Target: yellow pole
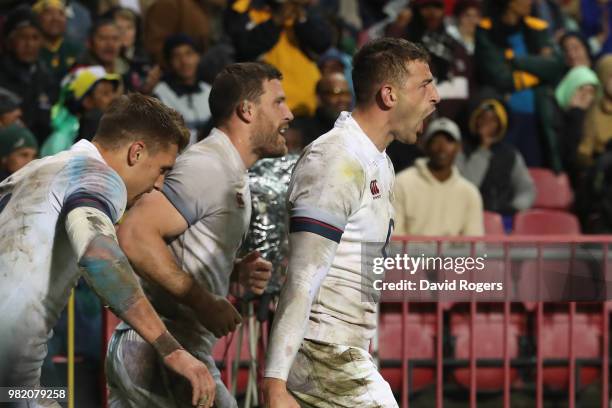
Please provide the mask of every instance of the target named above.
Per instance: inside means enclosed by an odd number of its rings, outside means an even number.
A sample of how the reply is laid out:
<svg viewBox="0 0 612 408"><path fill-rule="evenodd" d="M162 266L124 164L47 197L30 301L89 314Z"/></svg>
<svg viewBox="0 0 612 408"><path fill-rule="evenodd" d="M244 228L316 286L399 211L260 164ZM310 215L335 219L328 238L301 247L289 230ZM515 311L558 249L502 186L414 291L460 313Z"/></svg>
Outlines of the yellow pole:
<svg viewBox="0 0 612 408"><path fill-rule="evenodd" d="M72 288L68 304L68 344L67 348L68 354L68 408L74 408L74 332L75 318L74 314L75 302L75 292Z"/></svg>

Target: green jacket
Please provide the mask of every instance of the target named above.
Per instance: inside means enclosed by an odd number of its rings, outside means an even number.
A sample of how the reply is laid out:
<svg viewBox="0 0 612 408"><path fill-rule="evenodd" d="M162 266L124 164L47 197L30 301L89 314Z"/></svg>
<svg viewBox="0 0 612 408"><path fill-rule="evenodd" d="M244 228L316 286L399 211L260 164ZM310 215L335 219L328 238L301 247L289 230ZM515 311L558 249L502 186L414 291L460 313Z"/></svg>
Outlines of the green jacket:
<svg viewBox="0 0 612 408"><path fill-rule="evenodd" d="M65 38L57 45L52 49L46 47L42 47L41 52L41 59L43 62L53 74L58 83L67 74L69 70L75 63L78 57L83 53L84 49L81 45L66 38Z"/></svg>
<svg viewBox="0 0 612 408"><path fill-rule="evenodd" d="M518 27L510 28L496 21L486 18L481 21L477 30L475 58L479 83L484 86L489 86L506 95L526 89L533 89L536 102L536 112L542 137L542 144L546 155L545 160L552 169L558 172L562 170L560 154L558 144L558 138L554 129L554 108L552 96L554 88L564 74L565 66L561 57L555 53L547 29L548 25L545 21L532 17L525 17ZM518 30L522 30L529 55L516 57L507 42L507 37ZM541 54L545 49L549 49L549 54Z"/></svg>

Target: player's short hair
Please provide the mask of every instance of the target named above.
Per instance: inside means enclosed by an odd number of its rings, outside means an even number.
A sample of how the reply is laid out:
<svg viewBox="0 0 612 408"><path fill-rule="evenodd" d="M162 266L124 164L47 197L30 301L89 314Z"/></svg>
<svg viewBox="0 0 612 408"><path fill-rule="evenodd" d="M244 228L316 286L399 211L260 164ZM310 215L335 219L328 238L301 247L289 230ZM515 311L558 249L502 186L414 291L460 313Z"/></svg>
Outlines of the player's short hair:
<svg viewBox="0 0 612 408"><path fill-rule="evenodd" d="M228 120L240 103L245 100L258 103L260 97L264 92L263 83L268 80L282 80L282 75L280 71L271 65L263 62L246 62L244 63L237 63L228 65L215 77L209 97L209 105L213 122L217 126Z"/></svg>
<svg viewBox="0 0 612 408"><path fill-rule="evenodd" d="M127 143L131 143L137 140L144 140L148 149L154 152L166 149L173 145L177 145L180 151L187 145L190 135L183 118L177 111L168 107L156 98L136 93L121 96L115 100L101 118L94 140L107 149L114 150L119 148Z"/></svg>
<svg viewBox="0 0 612 408"><path fill-rule="evenodd" d="M352 76L357 104L367 104L374 100L378 89L384 82L400 83L409 74L407 64L412 61L422 61L428 63L430 59L427 51L421 46L401 38L381 38L365 44L354 57L353 62Z"/></svg>

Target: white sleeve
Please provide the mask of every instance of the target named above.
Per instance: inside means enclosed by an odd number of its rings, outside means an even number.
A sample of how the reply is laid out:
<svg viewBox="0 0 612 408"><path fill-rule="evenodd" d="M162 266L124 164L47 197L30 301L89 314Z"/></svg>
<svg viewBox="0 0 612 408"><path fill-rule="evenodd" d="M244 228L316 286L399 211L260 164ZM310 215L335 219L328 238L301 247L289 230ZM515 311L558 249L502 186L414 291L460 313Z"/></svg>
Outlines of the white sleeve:
<svg viewBox="0 0 612 408"><path fill-rule="evenodd" d="M282 290L272 329L264 376L286 380L290 369L305 334L313 300L330 268L349 217L358 210L364 185L365 175L362 165L346 151L333 146L324 145L314 147L307 151L297 164L292 177L288 200L290 220L290 248L287 280Z"/></svg>
<svg viewBox="0 0 612 408"><path fill-rule="evenodd" d="M267 353L264 376L286 380L305 333L313 300L332 263L338 244L331 240L318 235L306 232L291 233L289 240L291 251L289 260L287 280L282 289L278 306L272 327L270 341Z"/></svg>

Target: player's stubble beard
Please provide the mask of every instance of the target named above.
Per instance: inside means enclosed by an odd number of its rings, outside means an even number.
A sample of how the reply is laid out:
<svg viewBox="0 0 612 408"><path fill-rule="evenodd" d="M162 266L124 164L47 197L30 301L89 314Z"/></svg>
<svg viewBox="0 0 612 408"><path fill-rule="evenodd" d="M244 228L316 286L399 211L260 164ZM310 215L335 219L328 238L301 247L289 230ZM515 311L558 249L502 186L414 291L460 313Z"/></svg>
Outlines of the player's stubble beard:
<svg viewBox="0 0 612 408"><path fill-rule="evenodd" d="M284 156L288 151L284 137L280 133L281 128L288 128L288 122L283 121L280 125L275 125L269 117L262 115L254 125L254 127L252 139L253 149L259 158L271 158Z"/></svg>

